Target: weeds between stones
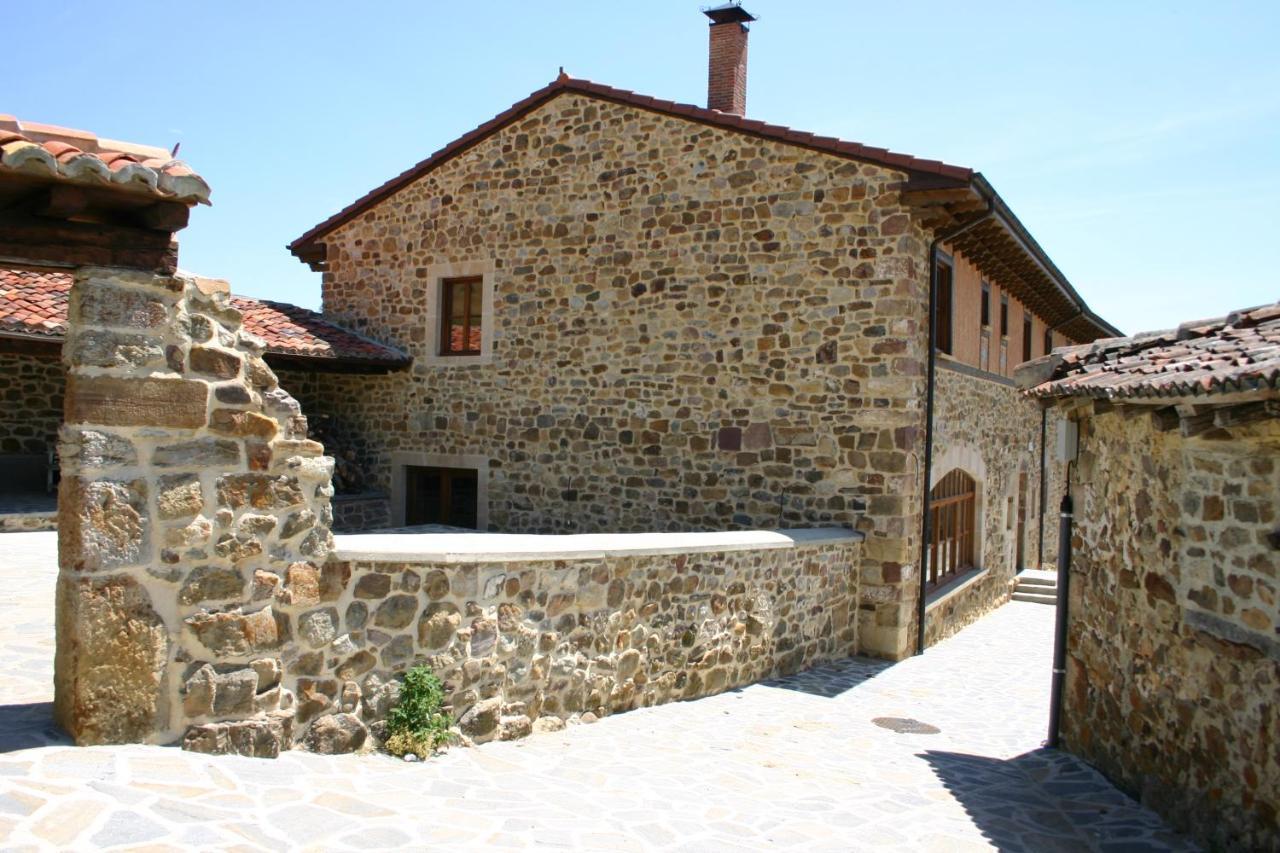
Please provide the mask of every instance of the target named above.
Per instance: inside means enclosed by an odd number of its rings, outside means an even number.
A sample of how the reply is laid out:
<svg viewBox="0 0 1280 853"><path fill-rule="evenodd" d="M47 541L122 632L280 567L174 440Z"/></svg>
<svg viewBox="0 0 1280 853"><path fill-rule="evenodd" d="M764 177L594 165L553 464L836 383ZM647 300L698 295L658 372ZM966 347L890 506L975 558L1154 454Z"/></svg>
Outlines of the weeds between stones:
<svg viewBox="0 0 1280 853"><path fill-rule="evenodd" d="M444 689L440 680L427 666L416 666L405 672L397 704L388 714L385 747L390 754L402 757L410 753L424 760L441 747L448 745L456 736L449 730L454 722L451 716L443 711Z"/></svg>

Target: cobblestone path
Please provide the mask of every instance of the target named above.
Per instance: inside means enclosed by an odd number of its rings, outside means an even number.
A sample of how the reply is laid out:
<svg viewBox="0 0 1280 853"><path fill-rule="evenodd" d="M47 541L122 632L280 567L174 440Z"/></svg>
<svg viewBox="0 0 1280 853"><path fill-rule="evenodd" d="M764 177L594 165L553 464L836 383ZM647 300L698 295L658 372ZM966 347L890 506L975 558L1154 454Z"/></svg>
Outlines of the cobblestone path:
<svg viewBox="0 0 1280 853"><path fill-rule="evenodd" d="M754 850L924 850L1127 851L1195 849L1077 760L1041 747L1047 710L1053 608L1012 602L924 655L893 666L859 659L694 702L645 709L513 743L495 743L414 764L379 756L325 757L293 752L276 761L196 755L158 746L71 748L49 722L53 647L54 534L0 534L0 649L0 845L5 849L381 849ZM872 722L878 718L907 718L937 729L937 733L900 733Z"/></svg>

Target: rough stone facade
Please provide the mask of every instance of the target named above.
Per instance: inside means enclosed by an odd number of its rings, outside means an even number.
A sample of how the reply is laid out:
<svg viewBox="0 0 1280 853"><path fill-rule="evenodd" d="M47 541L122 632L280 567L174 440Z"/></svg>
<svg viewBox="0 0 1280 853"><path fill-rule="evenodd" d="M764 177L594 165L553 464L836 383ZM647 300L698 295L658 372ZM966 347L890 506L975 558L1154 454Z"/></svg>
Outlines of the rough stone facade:
<svg viewBox="0 0 1280 853"><path fill-rule="evenodd" d="M1273 419L1184 439L1177 429L1162 430L1136 405L1082 419L1078 478L1074 477L1076 528L1071 576L1069 653L1063 717L1063 742L1178 826L1215 849L1276 849L1280 808L1280 605L1280 421Z"/></svg>
<svg viewBox="0 0 1280 853"><path fill-rule="evenodd" d="M338 533L358 532L386 529L393 527L389 497L384 493L367 493L351 495L336 495L332 501L333 519L333 532Z"/></svg>
<svg viewBox="0 0 1280 853"><path fill-rule="evenodd" d="M326 235L325 311L340 323L403 348L416 358L413 373L333 379L332 388L377 452L382 489L391 488L390 455L399 452L485 456L489 461L489 526L509 533L723 529L844 523L865 531L860 634L865 651L893 658L908 653L912 641L924 380L927 241L898 197L904 173L575 94L555 98ZM434 350L436 289L442 276L482 274L492 292L489 351L481 358L444 363Z"/></svg>
<svg viewBox="0 0 1280 853"><path fill-rule="evenodd" d="M56 350L49 354L0 352L0 454L16 454L42 456L55 447L62 414L64 380L61 362Z"/></svg>
<svg viewBox="0 0 1280 853"><path fill-rule="evenodd" d="M940 358L935 395L935 429L932 479L935 485L950 471L960 467L978 483L977 518L980 533L976 550L977 567L984 573L962 589L927 607L926 641L930 645L954 633L1008 600L1020 568L1053 568L1058 540L1058 508L1065 485L1065 465L1054 460L1053 443L1061 413L1050 409L1046 426L1044 522L1043 557L1040 549L1041 406L1021 393L1009 380ZM1019 502L1025 502L1025 524L1023 534L1023 566L1016 565ZM1019 474L1026 474L1025 491L1019 489Z"/></svg>
<svg viewBox="0 0 1280 853"><path fill-rule="evenodd" d="M79 744L177 741L202 751L273 755L290 744L293 696L281 689L281 652L294 634L294 604L318 575L333 543L328 531L331 462L306 435L306 419L262 360L263 342L244 333L223 282L107 268L81 268L72 291L64 356L68 372L61 457L55 716Z"/></svg>
<svg viewBox="0 0 1280 853"><path fill-rule="evenodd" d="M416 663L427 663L442 679L463 734L475 742L521 737L531 730L667 702L697 698L850 655L857 650L857 575L853 542L787 548L603 557L548 561L532 557L512 562L332 562L309 600L312 609L297 617L297 646L284 662L298 697L297 725L350 733L351 742L363 742L365 726L376 730L397 692L396 674Z"/></svg>

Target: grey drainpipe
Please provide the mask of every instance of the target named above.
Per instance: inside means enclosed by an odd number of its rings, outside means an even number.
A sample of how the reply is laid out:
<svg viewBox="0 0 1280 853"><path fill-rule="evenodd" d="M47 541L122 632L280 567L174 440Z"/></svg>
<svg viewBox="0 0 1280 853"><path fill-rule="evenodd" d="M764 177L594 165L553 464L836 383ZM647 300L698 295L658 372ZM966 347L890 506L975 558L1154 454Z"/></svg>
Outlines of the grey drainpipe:
<svg viewBox="0 0 1280 853"><path fill-rule="evenodd" d="M1046 449L1047 427L1047 407L1043 407L1040 431L1039 467L1038 532L1037 568L1042 568L1044 563L1045 507L1047 484Z"/></svg>
<svg viewBox="0 0 1280 853"><path fill-rule="evenodd" d="M993 217L995 210L994 201L989 199L986 211L977 218L947 231L937 233L929 247L928 349L927 358L926 419L921 530L920 583L917 611L917 636L916 655L922 654L925 648L925 592L928 575L928 544L931 540L931 503L929 495L932 466L933 440L933 420L936 372L936 289L938 249L941 244L952 240Z"/></svg>

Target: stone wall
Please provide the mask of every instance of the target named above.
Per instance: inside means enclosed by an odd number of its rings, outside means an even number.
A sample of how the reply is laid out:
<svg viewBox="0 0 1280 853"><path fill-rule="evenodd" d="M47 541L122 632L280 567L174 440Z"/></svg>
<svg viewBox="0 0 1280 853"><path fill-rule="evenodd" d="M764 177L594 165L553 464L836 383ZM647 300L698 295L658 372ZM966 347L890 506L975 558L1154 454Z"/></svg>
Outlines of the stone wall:
<svg viewBox="0 0 1280 853"><path fill-rule="evenodd" d="M1187 440L1176 431L1159 431L1145 413L1135 407L1093 416L1082 422L1078 477L1074 478L1076 529L1071 578L1069 655L1063 717L1063 742L1182 829L1215 849L1274 849L1280 842L1276 827L1280 806L1280 636L1280 421L1271 420Z"/></svg>
<svg viewBox="0 0 1280 853"><path fill-rule="evenodd" d="M333 521L332 530L337 533L347 533L385 529L392 527L392 521L389 497L384 493L366 493L351 495L335 495L332 501Z"/></svg>
<svg viewBox="0 0 1280 853"><path fill-rule="evenodd" d="M924 382L927 240L899 200L903 173L601 100L568 93L554 98L327 235L324 311L355 330L400 346L416 358L413 372L375 377L325 377L380 460L379 488L391 490L393 452L488 458L488 516L493 530L545 533L746 528L848 523L865 532L860 635L865 651L894 658L907 654L912 642ZM440 359L435 349L439 281L455 275L481 275L489 292L488 351L478 358Z"/></svg>
<svg viewBox="0 0 1280 853"><path fill-rule="evenodd" d="M263 342L243 332L223 282L104 268L81 268L72 290L64 357L68 371L61 455L55 711L58 722L81 744L178 741L200 751L274 755L291 740L292 696L281 688L281 652L292 643L296 602L318 583L333 540L328 531L331 462L306 435L306 419L262 360Z"/></svg>
<svg viewBox="0 0 1280 853"><path fill-rule="evenodd" d="M46 354L0 352L0 454L16 454L42 456L55 447L62 414L64 380L63 369L56 349Z"/></svg>
<svg viewBox="0 0 1280 853"><path fill-rule="evenodd" d="M534 553L465 557L361 554L362 540L392 538L421 549L458 536L341 537L338 554L297 618L296 647L285 659L285 669L298 698L297 725L310 727L308 746L328 752L358 747L383 718L397 691L396 674L417 663L427 663L444 681L450 706L466 736L475 742L521 737L531 730L667 702L696 698L853 654L857 649L857 596L856 545L846 531L807 531L830 536L786 547L742 547L694 551L678 548L606 553L588 547L549 558Z"/></svg>
<svg viewBox="0 0 1280 853"><path fill-rule="evenodd" d="M954 633L1008 600L1018 568L1039 568L1040 455L1041 407L1024 396L1010 381L940 357L935 398L935 436L932 478L935 484L950 471L959 467L978 482L977 511L980 534L976 562L987 574L928 608L926 640L929 645ZM1053 461L1054 439L1061 414L1050 410L1046 433L1048 443L1044 530L1044 560L1051 567L1056 558L1059 504L1065 484L1065 465ZM1015 565L1018 500L1026 500L1023 567ZM1026 494L1019 495L1019 472L1026 473Z"/></svg>

